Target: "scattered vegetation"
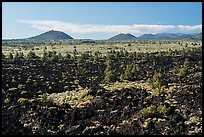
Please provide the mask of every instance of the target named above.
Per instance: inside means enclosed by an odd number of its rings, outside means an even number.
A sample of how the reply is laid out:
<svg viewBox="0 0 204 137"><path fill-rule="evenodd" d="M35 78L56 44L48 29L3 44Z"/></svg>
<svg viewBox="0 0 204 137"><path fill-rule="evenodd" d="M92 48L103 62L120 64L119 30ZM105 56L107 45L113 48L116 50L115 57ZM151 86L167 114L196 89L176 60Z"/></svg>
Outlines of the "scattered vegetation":
<svg viewBox="0 0 204 137"><path fill-rule="evenodd" d="M192 134L201 135L202 133L202 95L202 44L198 41L188 42L186 47L186 41L159 41L155 40L151 41L147 40L141 41L111 41L106 43L99 41L93 43L78 40L66 42L62 41L56 41L52 43L41 42L27 43L7 43L3 46L2 55L2 134L6 135L10 134L35 135L75 135L82 134L86 135L90 134L95 135L103 134L107 135L124 134L129 134L178 135L188 135ZM158 46L150 46L153 44Z"/></svg>

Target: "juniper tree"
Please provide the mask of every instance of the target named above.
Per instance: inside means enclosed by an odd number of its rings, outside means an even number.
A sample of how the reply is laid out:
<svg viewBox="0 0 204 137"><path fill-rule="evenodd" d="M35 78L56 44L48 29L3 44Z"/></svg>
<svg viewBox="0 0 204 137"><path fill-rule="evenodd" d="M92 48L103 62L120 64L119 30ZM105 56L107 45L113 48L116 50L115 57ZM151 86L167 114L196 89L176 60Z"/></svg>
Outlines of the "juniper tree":
<svg viewBox="0 0 204 137"><path fill-rule="evenodd" d="M31 51L27 54L27 58L30 59L35 59L37 57L35 53L32 51Z"/></svg>
<svg viewBox="0 0 204 137"><path fill-rule="evenodd" d="M16 52L14 59L16 60L23 59L23 55L24 57L23 52Z"/></svg>
<svg viewBox="0 0 204 137"><path fill-rule="evenodd" d="M24 59L24 55L23 52L20 52L19 55L19 59Z"/></svg>
<svg viewBox="0 0 204 137"><path fill-rule="evenodd" d="M117 79L115 72L112 70L106 70L105 73L104 81L107 82L115 82Z"/></svg>
<svg viewBox="0 0 204 137"><path fill-rule="evenodd" d="M71 55L67 52L65 56L65 59L70 60L71 59Z"/></svg>
<svg viewBox="0 0 204 137"><path fill-rule="evenodd" d="M123 79L128 80L130 80L132 76L131 73L132 66L131 65L127 65L123 76Z"/></svg>
<svg viewBox="0 0 204 137"><path fill-rule="evenodd" d="M59 54L57 55L59 60L63 60L64 58L61 53L57 53Z"/></svg>
<svg viewBox="0 0 204 137"><path fill-rule="evenodd" d="M10 53L8 58L11 59L13 59L13 57L12 53Z"/></svg>
<svg viewBox="0 0 204 137"><path fill-rule="evenodd" d="M44 61L48 59L48 53L44 50L42 59L44 60Z"/></svg>
<svg viewBox="0 0 204 137"><path fill-rule="evenodd" d="M96 62L100 60L100 55L102 54L98 51L94 52L94 61Z"/></svg>
<svg viewBox="0 0 204 137"><path fill-rule="evenodd" d="M117 80L117 76L113 66L113 61L109 58L107 58L106 64L106 68L104 72L105 78L104 76L104 81L107 82L115 82Z"/></svg>
<svg viewBox="0 0 204 137"><path fill-rule="evenodd" d="M14 59L18 60L19 58L19 53L17 51L14 57Z"/></svg>
<svg viewBox="0 0 204 137"><path fill-rule="evenodd" d="M77 59L76 54L77 56L77 51L76 46L74 46L73 57L75 61Z"/></svg>
<svg viewBox="0 0 204 137"><path fill-rule="evenodd" d="M2 59L5 59L6 58L4 54L2 52Z"/></svg>

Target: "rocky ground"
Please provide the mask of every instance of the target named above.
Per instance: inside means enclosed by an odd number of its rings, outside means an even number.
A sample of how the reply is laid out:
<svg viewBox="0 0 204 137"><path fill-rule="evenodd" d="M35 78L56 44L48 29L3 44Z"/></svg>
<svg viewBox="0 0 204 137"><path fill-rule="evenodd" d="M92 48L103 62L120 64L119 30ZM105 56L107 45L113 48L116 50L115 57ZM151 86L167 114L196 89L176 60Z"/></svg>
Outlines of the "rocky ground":
<svg viewBox="0 0 204 137"><path fill-rule="evenodd" d="M187 57L191 65L187 64L187 72L185 76L177 72L176 67L180 67L184 64L184 60L175 65L178 58L169 58L169 64L164 71L163 81L167 82L160 87L155 87L154 80L154 76L155 72L151 70L157 68L144 67L149 65L144 63L142 67L147 69L149 73L141 73L137 75L142 78L134 81L122 81L110 83L92 84L92 86L80 86L79 81L71 79L68 75L65 79L62 75L56 75L55 70L50 71L49 67L38 69L40 62L32 62L27 69L25 65L8 61L3 63L2 100L2 134L6 135L10 134L15 135L202 135L202 82L201 78L202 74L202 60L196 56L195 58ZM59 69L70 69L71 74L71 68L65 65L61 67L59 62ZM149 76L149 80L142 76ZM43 89L48 89L46 93ZM66 80L62 81L61 77ZM49 78L53 80L48 81Z"/></svg>

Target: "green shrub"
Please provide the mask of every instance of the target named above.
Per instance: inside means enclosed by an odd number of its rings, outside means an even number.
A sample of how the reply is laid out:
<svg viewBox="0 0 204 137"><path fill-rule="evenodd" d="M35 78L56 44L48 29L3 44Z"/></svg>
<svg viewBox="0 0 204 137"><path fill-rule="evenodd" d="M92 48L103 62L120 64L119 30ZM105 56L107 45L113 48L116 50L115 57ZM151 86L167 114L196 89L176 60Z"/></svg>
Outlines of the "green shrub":
<svg viewBox="0 0 204 137"><path fill-rule="evenodd" d="M153 83L152 82L152 81L149 77L147 80L148 85L149 84Z"/></svg>
<svg viewBox="0 0 204 137"><path fill-rule="evenodd" d="M169 111L169 107L168 109L165 105L157 105L159 106L153 105L151 104L150 106L142 109L142 111L141 111L144 117L151 117L152 116L157 117L166 115Z"/></svg>
<svg viewBox="0 0 204 137"><path fill-rule="evenodd" d="M152 92L151 96L155 96L159 95L159 88L157 88Z"/></svg>
<svg viewBox="0 0 204 137"><path fill-rule="evenodd" d="M191 117L190 119L191 123L195 124L200 120L196 117Z"/></svg>
<svg viewBox="0 0 204 137"><path fill-rule="evenodd" d="M41 94L43 95L38 95L41 97L37 99L40 101L41 102L47 102L48 100L47 101L48 94L46 93Z"/></svg>
<svg viewBox="0 0 204 137"><path fill-rule="evenodd" d="M9 103L10 101L7 97L4 101L4 103Z"/></svg>
<svg viewBox="0 0 204 137"><path fill-rule="evenodd" d="M151 104L149 107L145 108L142 109L142 113L145 117L154 116L157 110L156 111L156 106Z"/></svg>
<svg viewBox="0 0 204 137"><path fill-rule="evenodd" d="M166 93L163 85L162 87L154 89L153 92L152 92L150 97L156 96Z"/></svg>
<svg viewBox="0 0 204 137"><path fill-rule="evenodd" d="M187 72L185 68L180 68L179 70L179 74L180 76L184 76L188 73Z"/></svg>
<svg viewBox="0 0 204 137"><path fill-rule="evenodd" d="M197 77L202 77L202 72L196 72L195 75Z"/></svg>
<svg viewBox="0 0 204 137"><path fill-rule="evenodd" d="M22 103L28 100L27 98L19 98L17 101L17 102Z"/></svg>
<svg viewBox="0 0 204 137"><path fill-rule="evenodd" d="M2 89L2 94L3 94L7 93L3 90L5 89Z"/></svg>
<svg viewBox="0 0 204 137"><path fill-rule="evenodd" d="M162 87L165 83L166 82L162 79L164 79L161 73L155 73L151 79L149 77L147 81L153 89L158 89L156 88L161 89Z"/></svg>
<svg viewBox="0 0 204 137"><path fill-rule="evenodd" d="M186 60L185 60L183 65L185 66L183 67L189 67L190 66L190 62Z"/></svg>
<svg viewBox="0 0 204 137"><path fill-rule="evenodd" d="M69 87L68 86L64 86L64 90L68 90Z"/></svg>
<svg viewBox="0 0 204 137"><path fill-rule="evenodd" d="M159 105L157 108L157 110L158 114L162 115L162 116L168 113L169 109L170 108L168 108L164 105Z"/></svg>

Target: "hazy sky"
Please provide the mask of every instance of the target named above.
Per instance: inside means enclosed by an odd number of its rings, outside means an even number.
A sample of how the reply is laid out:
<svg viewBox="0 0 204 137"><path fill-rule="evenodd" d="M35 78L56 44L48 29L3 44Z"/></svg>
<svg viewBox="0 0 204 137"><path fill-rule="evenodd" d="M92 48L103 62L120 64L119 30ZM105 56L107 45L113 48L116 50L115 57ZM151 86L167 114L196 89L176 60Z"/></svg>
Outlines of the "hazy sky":
<svg viewBox="0 0 204 137"><path fill-rule="evenodd" d="M202 31L202 2L2 2L2 35L3 39L12 38L25 38L40 34L52 29L62 31L75 38L81 38L104 39L108 38L120 33L130 33L136 36L139 36L145 33L159 33L163 32L178 33L194 33Z"/></svg>

